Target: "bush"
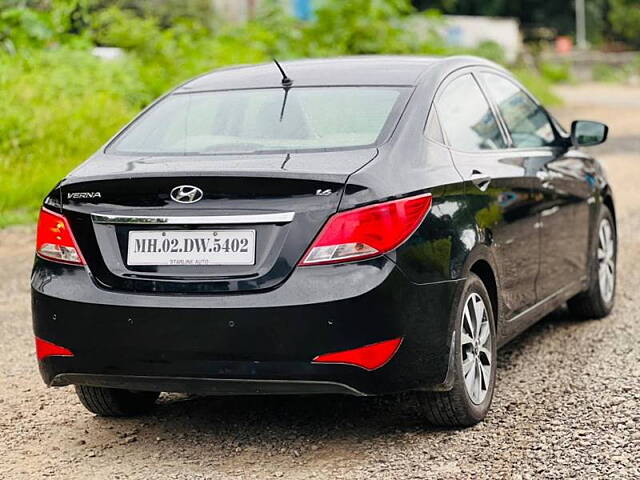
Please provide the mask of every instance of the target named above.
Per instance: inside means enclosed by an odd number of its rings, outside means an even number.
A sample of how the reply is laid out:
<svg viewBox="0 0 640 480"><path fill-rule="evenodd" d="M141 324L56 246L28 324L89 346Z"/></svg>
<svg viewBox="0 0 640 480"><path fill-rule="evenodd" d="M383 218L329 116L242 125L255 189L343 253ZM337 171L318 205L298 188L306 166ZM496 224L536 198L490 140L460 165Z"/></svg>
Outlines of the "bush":
<svg viewBox="0 0 640 480"><path fill-rule="evenodd" d="M562 103L560 98L553 93L552 88L552 82L540 75L540 73L534 70L524 67L522 68L517 68L512 70L514 74L524 86L546 106L556 106Z"/></svg>
<svg viewBox="0 0 640 480"><path fill-rule="evenodd" d="M60 178L91 154L150 101L186 79L224 65L262 62L272 58L287 59L302 57L381 53L434 54L475 53L500 61L505 57L498 44L486 43L471 52L447 48L437 33L438 12L416 14L409 0L324 0L314 22L302 23L284 14L278 1L265 0L257 18L245 24L224 26L198 20L198 12L208 12L209 0L172 1L181 8L154 11L155 16L147 15L156 3L152 0L3 0L14 2L0 13L0 90L4 99L0 104L0 226L33 219L42 199ZM89 50L96 45L120 47L126 51L124 58L114 61L103 61L93 57ZM548 82L527 71L527 85L547 100ZM39 5L37 9L24 6Z"/></svg>
<svg viewBox="0 0 640 480"><path fill-rule="evenodd" d="M625 40L636 47L640 46L640 3L636 0L610 0L610 8L608 17L614 32L621 36Z"/></svg>
<svg viewBox="0 0 640 480"><path fill-rule="evenodd" d="M45 194L72 168L92 153L138 111L151 97L145 93L145 87L138 79L133 65L127 61L116 64L102 62L85 51L61 49L49 51L33 51L21 56L0 55L0 89L4 98L0 105L0 218L12 210L14 219L33 216Z"/></svg>
<svg viewBox="0 0 640 480"><path fill-rule="evenodd" d="M569 64L557 63L542 63L539 67L540 72L541 76L547 80L552 83L560 83L569 82L571 79L571 72Z"/></svg>

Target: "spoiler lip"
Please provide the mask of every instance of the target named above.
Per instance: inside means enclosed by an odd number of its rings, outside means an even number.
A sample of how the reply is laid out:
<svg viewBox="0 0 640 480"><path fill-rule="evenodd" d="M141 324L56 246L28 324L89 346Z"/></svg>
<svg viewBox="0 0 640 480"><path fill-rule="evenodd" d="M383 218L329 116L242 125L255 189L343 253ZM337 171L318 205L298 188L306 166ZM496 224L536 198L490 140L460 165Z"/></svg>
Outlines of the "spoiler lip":
<svg viewBox="0 0 640 480"><path fill-rule="evenodd" d="M345 183L349 176L377 158L379 154L378 148L371 147L349 150L314 152L225 155L195 156L127 156L108 153L97 153L76 168L61 182L61 186L67 187L84 182L152 177L202 177L215 176L228 177L239 176L257 178L292 178L322 180L338 183Z"/></svg>

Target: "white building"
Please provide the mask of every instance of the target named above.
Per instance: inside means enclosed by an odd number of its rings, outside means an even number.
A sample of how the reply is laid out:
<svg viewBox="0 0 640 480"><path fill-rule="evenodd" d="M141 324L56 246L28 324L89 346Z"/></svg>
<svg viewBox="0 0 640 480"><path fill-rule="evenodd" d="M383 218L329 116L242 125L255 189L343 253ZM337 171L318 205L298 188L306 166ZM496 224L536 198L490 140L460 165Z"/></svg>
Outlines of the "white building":
<svg viewBox="0 0 640 480"><path fill-rule="evenodd" d="M522 50L523 42L518 20L514 18L503 18L476 16L466 16L446 15L444 19L444 25L441 30L443 37L449 45L472 48L485 41L492 41L503 47L507 62L514 62Z"/></svg>
<svg viewBox="0 0 640 480"><path fill-rule="evenodd" d="M229 21L238 22L245 21L251 18L255 14L256 10L264 0L211 0L215 11L221 17ZM312 4L317 3L317 0L279 0L284 8L288 10L293 14L301 18L304 18L310 15Z"/></svg>
<svg viewBox="0 0 640 480"><path fill-rule="evenodd" d="M439 20L435 20L437 26L436 28L449 45L463 47L472 48L477 46L484 41L493 41L502 47L508 62L514 62L522 51L523 43L518 20L514 18L503 18L476 16L467 16L445 15ZM252 18L260 4L263 0L211 0L217 15L231 22L241 22ZM286 9L300 18L310 18L312 5L318 5L323 0L279 0ZM418 31L427 31L432 28L434 20L417 15L410 24Z"/></svg>
<svg viewBox="0 0 640 480"><path fill-rule="evenodd" d="M212 0L213 7L216 14L228 21L239 22L244 21L252 17L255 13L259 0Z"/></svg>

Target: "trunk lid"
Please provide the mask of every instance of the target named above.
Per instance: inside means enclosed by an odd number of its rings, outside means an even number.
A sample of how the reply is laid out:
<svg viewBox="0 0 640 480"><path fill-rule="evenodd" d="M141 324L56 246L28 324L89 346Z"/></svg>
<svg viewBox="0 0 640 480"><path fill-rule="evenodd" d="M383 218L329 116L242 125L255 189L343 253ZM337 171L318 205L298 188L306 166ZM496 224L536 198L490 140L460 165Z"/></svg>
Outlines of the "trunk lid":
<svg viewBox="0 0 640 480"><path fill-rule="evenodd" d="M250 157L226 156L186 157L141 157L97 155L70 174L61 185L62 207L94 279L103 288L138 292L201 293L257 291L276 287L288 277L329 216L337 211L347 177L376 156L376 148L353 151L262 155ZM253 265L130 265L128 248L131 231L137 235L181 235L190 232L209 235L213 232L254 232L255 254ZM183 184L202 189L203 198L195 203L184 204L171 200L170 191Z"/></svg>

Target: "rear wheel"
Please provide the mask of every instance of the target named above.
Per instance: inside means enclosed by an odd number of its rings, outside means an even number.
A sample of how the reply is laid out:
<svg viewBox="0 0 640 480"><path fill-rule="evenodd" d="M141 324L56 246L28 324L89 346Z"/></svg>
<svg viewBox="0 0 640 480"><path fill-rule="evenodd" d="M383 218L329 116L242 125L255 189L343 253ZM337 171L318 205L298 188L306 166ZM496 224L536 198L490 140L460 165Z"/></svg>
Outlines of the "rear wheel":
<svg viewBox="0 0 640 480"><path fill-rule="evenodd" d="M496 346L495 323L489 296L483 282L474 274L470 274L456 311L456 321L454 363L455 377L453 388L446 392L429 392L419 393L424 413L429 422L436 425L461 427L474 425L484 419L489 409L492 400L496 374Z"/></svg>
<svg viewBox="0 0 640 480"><path fill-rule="evenodd" d="M76 385L76 392L79 399L86 409L93 413L102 416L124 417L137 415L145 413L152 409L159 395L159 392L145 392L99 387Z"/></svg>
<svg viewBox="0 0 640 480"><path fill-rule="evenodd" d="M591 255L590 264L589 284L588 289L568 301L569 310L573 315L583 318L603 318L611 312L614 302L616 277L617 242L615 224L611 213L607 207L603 205L599 218L596 238L593 243L594 247Z"/></svg>

